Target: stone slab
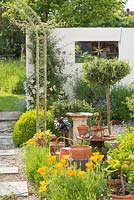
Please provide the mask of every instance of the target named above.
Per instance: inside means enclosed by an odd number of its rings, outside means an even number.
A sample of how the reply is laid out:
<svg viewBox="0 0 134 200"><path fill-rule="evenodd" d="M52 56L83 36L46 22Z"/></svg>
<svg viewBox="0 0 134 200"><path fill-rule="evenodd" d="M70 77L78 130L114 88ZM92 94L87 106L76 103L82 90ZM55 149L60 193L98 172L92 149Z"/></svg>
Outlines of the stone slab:
<svg viewBox="0 0 134 200"><path fill-rule="evenodd" d="M6 167L2 166L4 167L0 167L0 174L17 174L18 172L18 167L10 167L4 166Z"/></svg>
<svg viewBox="0 0 134 200"><path fill-rule="evenodd" d="M7 195L11 195L13 193L17 195L18 196L28 196L28 194L27 181L20 181L16 182L0 182L0 195L2 196Z"/></svg>
<svg viewBox="0 0 134 200"><path fill-rule="evenodd" d="M12 138L0 138L0 149L10 149L15 148L15 146L13 142Z"/></svg>
<svg viewBox="0 0 134 200"><path fill-rule="evenodd" d="M0 132L11 132L12 131L14 126L16 122L17 121L0 121Z"/></svg>
<svg viewBox="0 0 134 200"><path fill-rule="evenodd" d="M15 150L13 149L9 150L0 150L0 156L10 156L15 155Z"/></svg>
<svg viewBox="0 0 134 200"><path fill-rule="evenodd" d="M10 120L8 121L15 120L16 121L20 116L22 113L23 112L0 112L0 121Z"/></svg>

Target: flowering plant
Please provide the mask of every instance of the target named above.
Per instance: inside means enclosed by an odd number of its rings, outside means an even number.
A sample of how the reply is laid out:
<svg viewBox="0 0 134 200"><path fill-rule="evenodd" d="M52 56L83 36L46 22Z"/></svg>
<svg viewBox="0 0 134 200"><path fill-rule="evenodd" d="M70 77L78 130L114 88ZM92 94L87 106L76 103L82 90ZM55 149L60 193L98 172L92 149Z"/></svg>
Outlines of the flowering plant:
<svg viewBox="0 0 134 200"><path fill-rule="evenodd" d="M34 145L44 146L48 146L49 143L51 139L52 133L50 130L48 130L43 132L39 131L38 133L34 134L33 138L29 139L27 142L27 144Z"/></svg>
<svg viewBox="0 0 134 200"><path fill-rule="evenodd" d="M107 186L104 173L103 172L100 168L100 165L102 161L103 157L103 155L99 155L99 153L97 153L92 155L90 159L86 164L86 170L84 171L82 170L77 168L77 164L75 162L71 163L67 160L67 156L63 156L59 162L56 157L57 156L51 156L49 155L46 157L47 161L47 165L43 166L38 169L38 174L39 172L42 176L42 181L40 182L40 186L39 190L40 194L43 199L50 200L54 200L58 199L65 200L72 200L76 199L85 200L93 199L91 200L102 199L106 194L107 190Z"/></svg>

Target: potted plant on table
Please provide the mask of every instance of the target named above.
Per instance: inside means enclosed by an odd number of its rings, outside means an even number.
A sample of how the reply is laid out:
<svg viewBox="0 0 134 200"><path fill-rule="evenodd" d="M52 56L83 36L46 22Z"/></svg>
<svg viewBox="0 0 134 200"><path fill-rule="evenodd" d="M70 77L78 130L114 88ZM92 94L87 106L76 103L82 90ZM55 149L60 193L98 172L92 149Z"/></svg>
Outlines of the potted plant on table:
<svg viewBox="0 0 134 200"><path fill-rule="evenodd" d="M130 200L134 199L134 154L130 147L130 145L126 145L125 138L124 138L117 148L108 153L108 158L106 161L107 165L108 164L106 168L107 172L110 174L111 178L116 174L116 178L120 179L120 184L113 189L113 187L110 196L113 200L115 199L119 199ZM134 143L134 140L133 141Z"/></svg>

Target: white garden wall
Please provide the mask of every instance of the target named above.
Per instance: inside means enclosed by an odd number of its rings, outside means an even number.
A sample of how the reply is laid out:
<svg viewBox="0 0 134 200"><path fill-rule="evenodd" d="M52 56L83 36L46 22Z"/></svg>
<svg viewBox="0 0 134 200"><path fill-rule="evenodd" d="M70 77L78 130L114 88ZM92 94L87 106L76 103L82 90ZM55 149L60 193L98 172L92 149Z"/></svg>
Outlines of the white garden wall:
<svg viewBox="0 0 134 200"><path fill-rule="evenodd" d="M75 42L78 41L118 41L119 49L119 59L123 59L129 61L132 68L131 74L126 77L122 80L122 83L128 84L134 81L133 67L134 65L134 28L55 28L54 33L58 39L59 43L58 45L64 50L66 51L67 58L66 61L67 63L65 68L64 71L65 74L71 74L73 78L69 78L65 86L66 93L72 96L72 90L73 82L75 77L80 76L81 72L81 64L75 63Z"/></svg>

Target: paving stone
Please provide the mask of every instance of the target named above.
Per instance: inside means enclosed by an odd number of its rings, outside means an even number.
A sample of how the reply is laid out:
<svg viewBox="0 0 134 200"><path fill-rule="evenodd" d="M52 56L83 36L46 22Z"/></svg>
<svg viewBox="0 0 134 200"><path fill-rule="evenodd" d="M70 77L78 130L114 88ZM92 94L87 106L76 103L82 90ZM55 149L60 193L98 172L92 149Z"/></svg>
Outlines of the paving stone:
<svg viewBox="0 0 134 200"><path fill-rule="evenodd" d="M0 132L12 132L14 126L16 122L17 121L0 121Z"/></svg>
<svg viewBox="0 0 134 200"><path fill-rule="evenodd" d="M0 174L17 174L18 172L18 167L10 167L4 166L6 167L2 166L4 167L0 167Z"/></svg>
<svg viewBox="0 0 134 200"><path fill-rule="evenodd" d="M15 155L15 150L13 149L9 149L11 150L0 150L0 156L10 156Z"/></svg>
<svg viewBox="0 0 134 200"><path fill-rule="evenodd" d="M19 181L17 182L0 182L0 195L2 196L7 195L11 195L13 193L17 195L18 196L28 196L27 181Z"/></svg>
<svg viewBox="0 0 134 200"><path fill-rule="evenodd" d="M9 120L9 121L13 120L14 121L15 120L16 121L22 113L23 112L0 112L0 121L4 121Z"/></svg>
<svg viewBox="0 0 134 200"><path fill-rule="evenodd" d="M15 146L11 137L8 136L6 137L3 136L2 138L0 135L0 149L10 149L15 148Z"/></svg>

